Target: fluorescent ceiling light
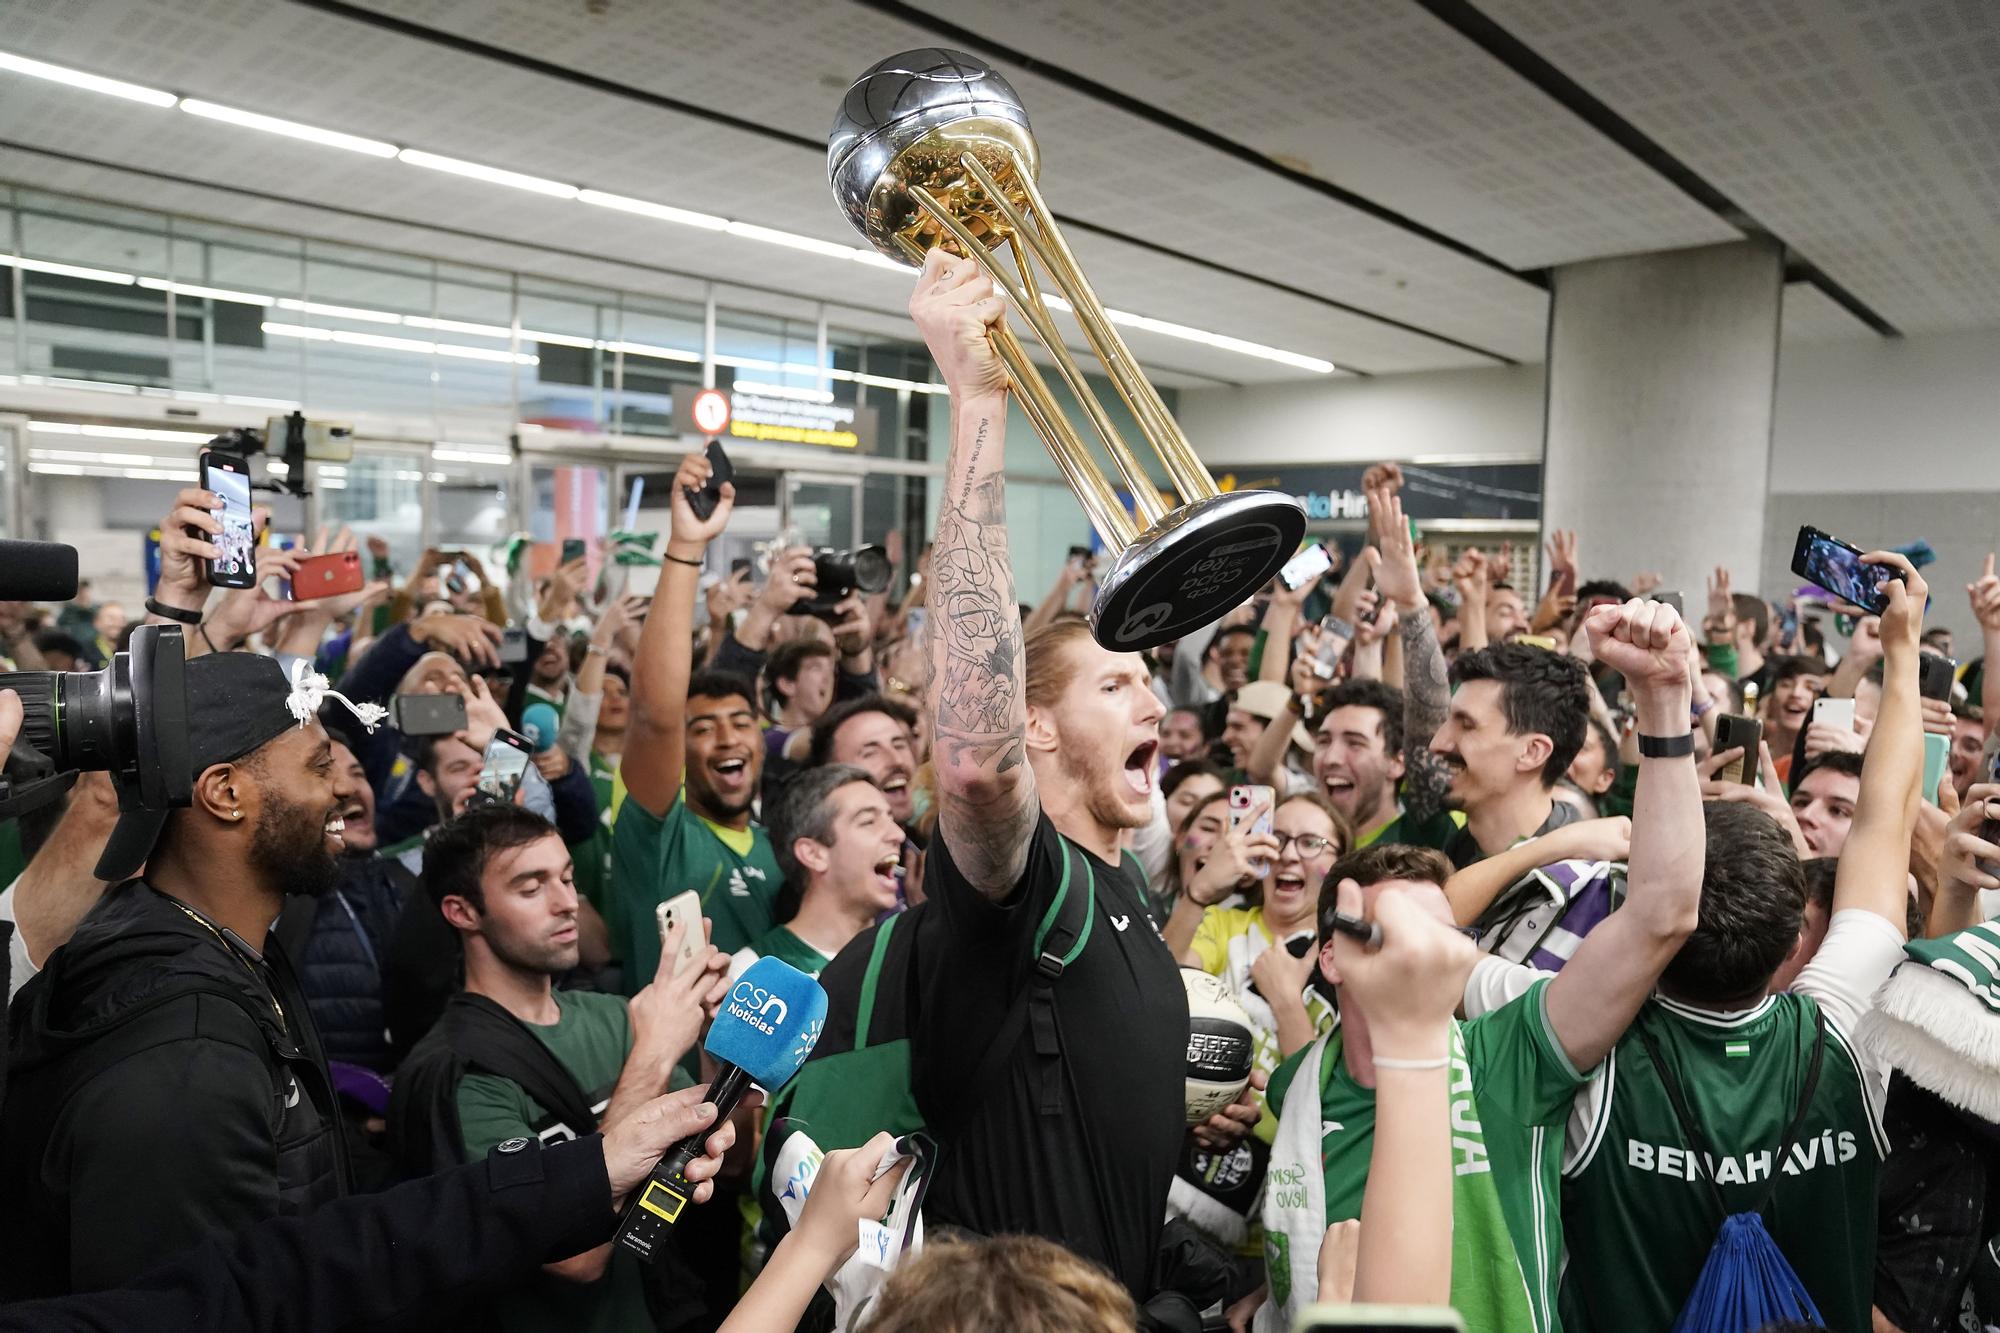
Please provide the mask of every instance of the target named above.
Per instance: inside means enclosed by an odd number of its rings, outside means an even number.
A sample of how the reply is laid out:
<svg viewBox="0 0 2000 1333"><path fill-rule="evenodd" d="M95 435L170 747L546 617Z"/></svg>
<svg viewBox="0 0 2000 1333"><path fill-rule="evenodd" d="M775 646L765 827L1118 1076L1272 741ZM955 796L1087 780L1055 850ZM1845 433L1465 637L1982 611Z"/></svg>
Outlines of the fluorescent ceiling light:
<svg viewBox="0 0 2000 1333"><path fill-rule="evenodd" d="M119 285L132 285L138 280L132 274L109 270L0 254L0 266L12 266L20 269Z"/></svg>
<svg viewBox="0 0 2000 1333"><path fill-rule="evenodd" d="M605 346L601 340L578 336L523 329L521 337L525 340L586 349Z"/></svg>
<svg viewBox="0 0 2000 1333"><path fill-rule="evenodd" d="M510 327L497 325L412 315L400 317L405 326L505 339L510 339L514 333Z"/></svg>
<svg viewBox="0 0 2000 1333"><path fill-rule="evenodd" d="M139 277L136 284L141 288L171 292L177 295L265 307L271 307L276 299L266 295L177 282L151 277Z"/></svg>
<svg viewBox="0 0 2000 1333"><path fill-rule="evenodd" d="M293 298L280 298L275 303L278 308L298 312L365 322L396 324L403 322L403 317L397 314L369 309L298 300Z"/></svg>
<svg viewBox="0 0 2000 1333"><path fill-rule="evenodd" d="M173 106L177 99L174 94L119 80L111 79L0 51L0 68L9 71L164 108Z"/></svg>
<svg viewBox="0 0 2000 1333"><path fill-rule="evenodd" d="M845 260L854 258L858 252L856 247L826 241L782 230L739 221L728 221L725 229L728 234L828 256Z"/></svg>
<svg viewBox="0 0 2000 1333"><path fill-rule="evenodd" d="M260 327L265 334L276 337L286 337L344 345L479 360L506 362L522 365L538 365L538 356L509 351L342 330L329 330L291 324L266 321Z"/></svg>
<svg viewBox="0 0 2000 1333"><path fill-rule="evenodd" d="M344 478L329 476L323 476L316 482L318 489L329 490L345 490L348 486L348 482Z"/></svg>
<svg viewBox="0 0 2000 1333"><path fill-rule="evenodd" d="M80 465L30 461L27 469L31 472L41 474L85 476L85 468Z"/></svg>
<svg viewBox="0 0 2000 1333"><path fill-rule="evenodd" d="M1225 335L1217 334L1183 325L1107 308L1104 314L1114 323L1191 341L1287 365L1321 374L1331 373L1338 368L1332 362Z"/></svg>
<svg viewBox="0 0 2000 1333"><path fill-rule="evenodd" d="M493 452L474 448L441 444L433 447L431 455L435 462L457 462L500 467L511 466L515 460L510 453Z"/></svg>
<svg viewBox="0 0 2000 1333"><path fill-rule="evenodd" d="M405 148L397 156L403 162L449 173L566 199L575 199L580 192L575 186L543 178L413 149Z"/></svg>
<svg viewBox="0 0 2000 1333"><path fill-rule="evenodd" d="M721 231L731 228L730 220L714 215L682 209L641 199L590 189L582 189L577 196L580 201L593 205L650 217L660 220L710 230Z"/></svg>
<svg viewBox="0 0 2000 1333"><path fill-rule="evenodd" d="M877 251L620 194L593 189L415 149L237 109L88 74L0 52L0 68L161 106L180 105L192 114L403 162L493 183L775 245L909 276L910 267ZM1116 310L1106 310L1113 323L1321 374L1333 373L1339 367L1327 360L1173 322ZM498 328L279 299L279 307L338 317L499 337ZM700 360L670 350L663 352L632 343L612 344L570 335L537 335L523 329L522 337L562 345L626 350L631 355L659 355L670 360ZM0 256L0 262L34 270L130 285L132 274ZM774 362L718 358L719 362L757 370L776 369ZM883 386L942 393L942 386L899 380ZM217 294L212 299L264 304L250 294ZM1068 302L1048 295L1051 308L1068 311ZM173 287L190 295L204 295L199 289Z"/></svg>
<svg viewBox="0 0 2000 1333"><path fill-rule="evenodd" d="M788 399L824 405L834 402L834 396L830 391L810 388L803 388L744 380L734 380L731 387L734 392L749 395Z"/></svg>
<svg viewBox="0 0 2000 1333"><path fill-rule="evenodd" d="M389 143L242 110L194 98L181 98L179 104L181 110L203 117L382 158L394 158L398 152L397 146Z"/></svg>
<svg viewBox="0 0 2000 1333"><path fill-rule="evenodd" d="M95 438L205 444L213 437L212 433L175 430L36 420L28 422L31 431L41 434L77 435Z"/></svg>
<svg viewBox="0 0 2000 1333"><path fill-rule="evenodd" d="M629 356L639 356L685 363L699 363L702 359L701 354L680 349L625 341L606 341L602 345L605 350L620 352Z"/></svg>
<svg viewBox="0 0 2000 1333"><path fill-rule="evenodd" d="M96 451L35 448L30 450L30 459L70 462L112 464L130 466L151 466L157 461L150 455L103 452Z"/></svg>

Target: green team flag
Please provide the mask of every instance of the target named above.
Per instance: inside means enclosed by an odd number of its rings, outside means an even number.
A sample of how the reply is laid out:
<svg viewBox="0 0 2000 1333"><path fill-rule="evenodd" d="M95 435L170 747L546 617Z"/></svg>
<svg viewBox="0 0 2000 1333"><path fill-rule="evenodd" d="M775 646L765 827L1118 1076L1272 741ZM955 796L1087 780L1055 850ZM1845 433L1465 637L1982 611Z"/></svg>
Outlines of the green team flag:
<svg viewBox="0 0 2000 1333"><path fill-rule="evenodd" d="M1994 920L1936 939L1910 941L1905 948L1907 957L1877 994L1874 1005L1858 1026L1857 1039L1882 1059L1945 1100L1987 1120L2000 1120L2000 920Z"/></svg>

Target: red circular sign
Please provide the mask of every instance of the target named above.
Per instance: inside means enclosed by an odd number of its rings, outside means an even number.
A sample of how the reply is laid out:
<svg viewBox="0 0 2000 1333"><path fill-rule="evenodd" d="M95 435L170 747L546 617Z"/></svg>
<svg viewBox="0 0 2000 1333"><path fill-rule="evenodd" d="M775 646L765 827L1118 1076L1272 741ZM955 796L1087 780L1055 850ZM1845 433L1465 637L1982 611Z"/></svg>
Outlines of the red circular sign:
<svg viewBox="0 0 2000 1333"><path fill-rule="evenodd" d="M731 405L728 396L718 389L706 388L695 394L691 404L691 417L698 431L705 435L714 436L720 435L727 430L731 417Z"/></svg>

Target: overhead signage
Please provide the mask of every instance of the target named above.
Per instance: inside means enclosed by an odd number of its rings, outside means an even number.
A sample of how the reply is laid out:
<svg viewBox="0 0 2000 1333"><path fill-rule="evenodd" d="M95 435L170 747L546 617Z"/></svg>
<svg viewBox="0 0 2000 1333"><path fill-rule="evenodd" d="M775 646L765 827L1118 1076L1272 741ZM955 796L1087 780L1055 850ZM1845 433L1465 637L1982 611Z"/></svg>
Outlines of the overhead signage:
<svg viewBox="0 0 2000 1333"><path fill-rule="evenodd" d="M1402 463L1405 483L1400 497L1407 515L1418 520L1455 519L1534 520L1541 515L1542 466L1538 463L1421 465ZM1367 464L1343 466L1239 465L1216 479L1222 490L1267 488L1293 495L1304 507L1310 522L1363 521L1367 514L1367 500L1360 487Z"/></svg>
<svg viewBox="0 0 2000 1333"><path fill-rule="evenodd" d="M690 408L692 421L699 433L709 436L719 436L729 428L733 416L731 398L718 389L705 388L694 395Z"/></svg>
<svg viewBox="0 0 2000 1333"><path fill-rule="evenodd" d="M712 388L675 396L674 417L677 429L684 434L720 436L753 441L867 451L874 446L878 415L875 407L837 401L831 391L737 379L728 391Z"/></svg>

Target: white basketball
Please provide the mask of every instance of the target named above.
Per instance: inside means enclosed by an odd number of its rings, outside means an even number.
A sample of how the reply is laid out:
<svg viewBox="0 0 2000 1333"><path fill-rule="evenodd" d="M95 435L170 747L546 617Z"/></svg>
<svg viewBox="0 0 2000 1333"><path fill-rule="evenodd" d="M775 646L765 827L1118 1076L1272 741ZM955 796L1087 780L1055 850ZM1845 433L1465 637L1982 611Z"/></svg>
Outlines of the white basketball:
<svg viewBox="0 0 2000 1333"><path fill-rule="evenodd" d="M1190 1017L1185 1092L1186 1124L1196 1125L1236 1099L1247 1086L1253 1063L1255 1039L1249 1016L1218 978L1193 968L1181 969Z"/></svg>

